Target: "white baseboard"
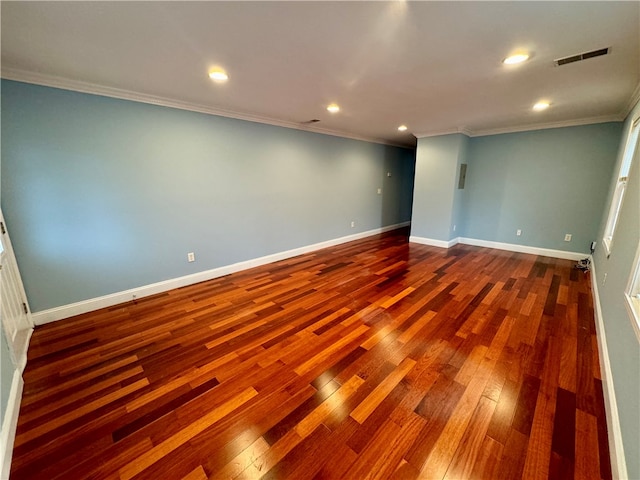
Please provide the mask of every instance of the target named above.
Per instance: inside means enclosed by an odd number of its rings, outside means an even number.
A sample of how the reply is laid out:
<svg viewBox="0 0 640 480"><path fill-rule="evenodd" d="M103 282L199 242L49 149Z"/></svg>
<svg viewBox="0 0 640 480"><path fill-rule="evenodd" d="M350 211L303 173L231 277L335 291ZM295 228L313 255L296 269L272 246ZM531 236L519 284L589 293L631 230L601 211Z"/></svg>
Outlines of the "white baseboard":
<svg viewBox="0 0 640 480"><path fill-rule="evenodd" d="M579 260L590 256L586 253L572 252L522 245L506 243L459 237L459 243L470 245L497 249L530 254L573 260Z"/></svg>
<svg viewBox="0 0 640 480"><path fill-rule="evenodd" d="M591 258L591 280L598 348L602 378L603 392L606 416L612 474L613 479L624 479L628 478L625 455L624 451L616 398L604 326L604 321L599 296L597 281L597 277L593 260Z"/></svg>
<svg viewBox="0 0 640 480"><path fill-rule="evenodd" d="M462 237L458 237L447 241L415 236L410 236L409 241L415 243L444 248L449 248L459 243L464 244L489 248L546 256L557 258L573 260L579 260L589 256L586 253L572 252L521 245L490 241Z"/></svg>
<svg viewBox="0 0 640 480"><path fill-rule="evenodd" d="M20 370L16 369L13 376L10 392L0 435L0 479L4 480L9 478L14 443L22 394L24 383Z"/></svg>
<svg viewBox="0 0 640 480"><path fill-rule="evenodd" d="M457 238L448 241L432 239L430 238L415 236L410 236L409 241L412 243L416 243L443 248L449 248L459 243L459 239Z"/></svg>
<svg viewBox="0 0 640 480"><path fill-rule="evenodd" d="M135 297L140 298L220 277L226 275L311 252L317 250L364 238L410 225L410 222L403 222L318 243L253 259L201 272L123 291L54 308L32 313L32 319L36 325L41 325L88 312L130 301Z"/></svg>
<svg viewBox="0 0 640 480"><path fill-rule="evenodd" d="M17 360L17 367L20 373L22 374L26 368L27 360L28 349L33 332L35 328L29 328L26 332L25 347L20 354L20 356Z"/></svg>

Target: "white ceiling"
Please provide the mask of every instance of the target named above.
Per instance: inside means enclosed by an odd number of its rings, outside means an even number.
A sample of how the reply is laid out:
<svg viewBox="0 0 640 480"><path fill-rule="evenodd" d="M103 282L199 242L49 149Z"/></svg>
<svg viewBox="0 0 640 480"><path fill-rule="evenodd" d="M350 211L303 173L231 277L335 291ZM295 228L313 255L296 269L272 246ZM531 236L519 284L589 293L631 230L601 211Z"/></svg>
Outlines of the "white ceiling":
<svg viewBox="0 0 640 480"><path fill-rule="evenodd" d="M2 77L168 105L390 143L413 145L417 136L463 131L472 135L623 119L640 92L640 2L127 2L1 2L2 51ZM555 68L553 59L610 46L612 54ZM507 67L500 60L519 48L530 51L533 57L523 65ZM206 76L213 65L225 68L231 78L225 85L215 84ZM553 106L540 114L531 110L532 104L545 97ZM333 101L343 109L333 116L324 108ZM300 124L311 119L321 120L310 128ZM401 123L410 127L404 134L396 130Z"/></svg>

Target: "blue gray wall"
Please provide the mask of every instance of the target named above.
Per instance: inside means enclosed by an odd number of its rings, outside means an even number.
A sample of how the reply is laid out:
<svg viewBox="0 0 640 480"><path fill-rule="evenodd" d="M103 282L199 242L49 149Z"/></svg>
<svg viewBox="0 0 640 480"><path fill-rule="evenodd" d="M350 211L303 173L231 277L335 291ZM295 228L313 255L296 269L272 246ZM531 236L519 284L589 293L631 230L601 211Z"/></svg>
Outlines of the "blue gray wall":
<svg viewBox="0 0 640 480"><path fill-rule="evenodd" d="M621 137L619 151L602 217L601 225L597 237L600 245L593 256L597 277L592 281L597 282L618 408L629 479L640 479L640 343L632 325L632 319L625 306L624 293L627 287L636 253L640 243L640 148L637 149L632 165L623 204L621 209L611 254L608 258L601 242L604 234L604 228L611 198L622 158L624 146L632 121L640 116L640 102L635 107L626 120Z"/></svg>
<svg viewBox="0 0 640 480"><path fill-rule="evenodd" d="M13 373L15 369L10 353L3 326L0 324L0 426L3 424L7 406L13 377ZM1 167L0 169L0 178L1 176Z"/></svg>
<svg viewBox="0 0 640 480"><path fill-rule="evenodd" d="M447 241L459 235L453 233L453 226L455 222L461 219L462 192L457 189L459 171L467 152L468 138L460 133L441 136L422 138L418 139L416 159L415 184L411 235L439 241Z"/></svg>
<svg viewBox="0 0 640 480"><path fill-rule="evenodd" d="M412 235L434 240L447 241L458 237L589 254L590 241L596 240L600 217L606 198L623 124L616 122L470 138L457 134L418 139L412 225ZM460 163L468 163L466 184L463 190L457 189ZM566 233L573 235L570 242L563 241ZM519 228L522 236L515 235Z"/></svg>
<svg viewBox="0 0 640 480"><path fill-rule="evenodd" d="M621 122L542 130L472 138L468 155L467 183L465 201L465 222L459 236L476 239L567 251L589 253L590 242L596 240L600 219L615 161L621 133ZM572 234L572 242L564 242L565 233ZM516 229L522 229L522 236L516 236Z"/></svg>
<svg viewBox="0 0 640 480"><path fill-rule="evenodd" d="M466 207L467 188L466 183L462 189L458 188L459 184L461 164L468 164L469 158L469 152L470 138L464 135L460 135L461 139L457 154L456 171L453 188L454 188L452 214L452 218L449 230L449 238L452 239L460 236L463 231L467 216Z"/></svg>
<svg viewBox="0 0 640 480"><path fill-rule="evenodd" d="M2 207L32 310L36 312L149 284L410 220L414 151L365 142L15 82L2 81ZM187 252L195 252L196 263L186 263Z"/></svg>

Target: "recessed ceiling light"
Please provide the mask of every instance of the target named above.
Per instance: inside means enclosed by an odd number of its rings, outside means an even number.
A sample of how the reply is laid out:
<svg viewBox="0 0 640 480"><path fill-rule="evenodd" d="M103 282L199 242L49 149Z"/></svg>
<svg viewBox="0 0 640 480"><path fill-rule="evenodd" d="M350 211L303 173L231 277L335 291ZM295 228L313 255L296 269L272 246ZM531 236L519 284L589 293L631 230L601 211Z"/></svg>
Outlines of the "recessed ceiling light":
<svg viewBox="0 0 640 480"><path fill-rule="evenodd" d="M209 73L209 77L213 80L217 82L224 82L228 80L228 76L227 73L221 70L214 70Z"/></svg>
<svg viewBox="0 0 640 480"><path fill-rule="evenodd" d="M340 107L336 104L329 104L331 105L327 106L327 110L332 113L336 113L340 111Z"/></svg>
<svg viewBox="0 0 640 480"><path fill-rule="evenodd" d="M540 101L533 106L533 110L537 111L541 111L544 110L550 106L550 103L545 101Z"/></svg>
<svg viewBox="0 0 640 480"><path fill-rule="evenodd" d="M511 65L521 63L525 61L529 58L529 55L525 53L519 53L510 56L504 59L503 62L504 64Z"/></svg>
<svg viewBox="0 0 640 480"><path fill-rule="evenodd" d="M398 130L402 132L406 131L408 127L406 125L402 125L398 127Z"/></svg>

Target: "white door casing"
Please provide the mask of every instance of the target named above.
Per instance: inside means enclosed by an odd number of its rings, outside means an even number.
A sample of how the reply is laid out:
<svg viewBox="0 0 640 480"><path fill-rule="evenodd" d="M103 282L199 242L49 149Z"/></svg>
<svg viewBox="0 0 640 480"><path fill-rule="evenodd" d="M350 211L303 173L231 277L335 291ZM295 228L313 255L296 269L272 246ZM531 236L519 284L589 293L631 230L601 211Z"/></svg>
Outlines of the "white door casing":
<svg viewBox="0 0 640 480"><path fill-rule="evenodd" d="M16 367L22 372L26 366L28 345L34 326L20 274L2 212L0 211L0 258L0 316L8 344Z"/></svg>

